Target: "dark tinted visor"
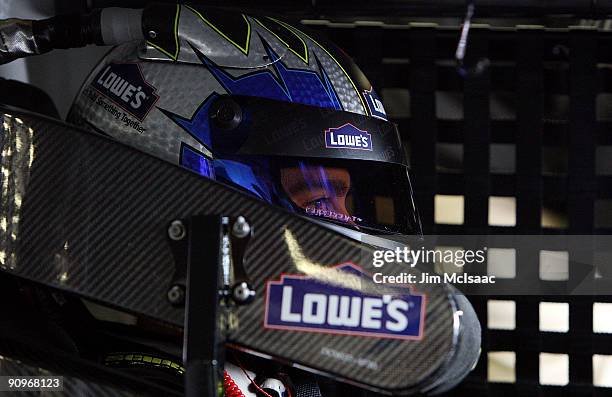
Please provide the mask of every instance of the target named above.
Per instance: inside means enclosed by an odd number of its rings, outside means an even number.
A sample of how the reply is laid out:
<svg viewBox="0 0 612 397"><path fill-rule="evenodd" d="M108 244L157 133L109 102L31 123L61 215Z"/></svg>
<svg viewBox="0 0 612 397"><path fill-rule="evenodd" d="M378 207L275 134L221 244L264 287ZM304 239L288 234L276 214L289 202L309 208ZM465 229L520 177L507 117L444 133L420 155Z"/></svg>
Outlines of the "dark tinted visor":
<svg viewBox="0 0 612 397"><path fill-rule="evenodd" d="M420 222L414 205L408 172L405 166L378 162L301 158L268 157L260 156L239 156L228 158L220 158L212 161L210 176L220 182L240 188L262 200L282 207L296 213L349 227L369 233L378 234L396 233L410 235L421 234Z"/></svg>
<svg viewBox="0 0 612 397"><path fill-rule="evenodd" d="M339 110L321 108L299 104L245 96L219 96L210 107L210 148L216 158L209 160L187 150L183 151L181 160L184 165L218 181L239 187L265 201L304 215L350 227L370 233L396 233L408 235L421 234L420 224L414 204L406 159L397 128L393 123L367 116Z"/></svg>

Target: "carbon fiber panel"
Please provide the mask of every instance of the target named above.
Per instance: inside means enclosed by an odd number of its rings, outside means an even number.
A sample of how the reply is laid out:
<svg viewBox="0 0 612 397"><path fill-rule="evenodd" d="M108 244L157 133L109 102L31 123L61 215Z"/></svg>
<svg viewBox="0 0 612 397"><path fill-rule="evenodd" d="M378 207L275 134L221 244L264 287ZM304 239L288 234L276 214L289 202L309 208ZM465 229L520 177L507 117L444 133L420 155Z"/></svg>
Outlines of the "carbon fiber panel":
<svg viewBox="0 0 612 397"><path fill-rule="evenodd" d="M236 310L237 328L230 338L233 343L258 352L378 389L404 391L422 381L443 364L453 346L453 314L443 286L422 287L419 292L427 295L424 332L421 340L404 340L268 329L263 327L266 281L278 278L281 273L300 274L288 251L285 230L291 231L304 254L311 261L329 266L350 261L371 271L372 249L331 231L306 219L294 216L183 169L100 136L79 130L67 125L31 116L5 115L3 119L0 231L0 260L3 270L112 305L179 325L183 325L183 311L170 305L165 298L174 269L173 260L167 240L166 228L172 220L198 214L244 215L253 226L255 233L248 251L246 269L258 293L255 303ZM377 271L392 274L413 270L387 265ZM340 354L322 354L325 347ZM346 361L347 354L355 359ZM365 361L376 365L363 365Z"/></svg>

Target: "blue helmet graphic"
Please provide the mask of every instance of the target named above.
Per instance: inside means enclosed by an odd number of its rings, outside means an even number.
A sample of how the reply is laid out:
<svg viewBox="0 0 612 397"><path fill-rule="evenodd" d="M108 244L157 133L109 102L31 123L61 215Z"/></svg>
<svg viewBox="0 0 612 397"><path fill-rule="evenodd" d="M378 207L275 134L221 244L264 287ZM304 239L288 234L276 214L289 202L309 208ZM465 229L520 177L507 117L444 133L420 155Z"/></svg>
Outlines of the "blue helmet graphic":
<svg viewBox="0 0 612 397"><path fill-rule="evenodd" d="M295 69L287 67L266 41L260 36L261 40L272 63L272 67L235 77L217 65L196 48L192 46L194 52L228 94L263 97L270 99L333 109L342 111L342 106L327 74L316 56L315 60L321 75L311 70ZM252 165L247 165L236 161L216 159L209 159L190 146L183 144L181 150L181 165L212 179L218 179L231 182L245 189L261 199L270 202L274 187L257 174ZM203 145L212 149L209 113L211 105L220 94L215 92L208 96L189 119L160 108L160 110Z"/></svg>
<svg viewBox="0 0 612 397"><path fill-rule="evenodd" d="M259 36L272 63L273 71L269 68L240 76L234 77L210 60L196 48L191 47L200 60L208 69L228 94L262 97L275 100L291 102L343 111L342 106L327 74L316 57L316 62L321 75L311 70L295 69L287 67L266 41ZM202 144L210 148L211 144L210 137L209 115L210 105L221 93L214 93L207 97L204 101L189 119L160 108L166 115Z"/></svg>

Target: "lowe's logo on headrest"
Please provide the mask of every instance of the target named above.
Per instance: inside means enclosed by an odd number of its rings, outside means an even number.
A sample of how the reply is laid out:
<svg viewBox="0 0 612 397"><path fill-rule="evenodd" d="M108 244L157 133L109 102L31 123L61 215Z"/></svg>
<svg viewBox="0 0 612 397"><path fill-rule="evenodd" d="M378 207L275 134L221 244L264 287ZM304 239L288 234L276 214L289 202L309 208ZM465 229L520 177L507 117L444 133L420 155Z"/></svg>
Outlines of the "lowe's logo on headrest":
<svg viewBox="0 0 612 397"><path fill-rule="evenodd" d="M325 142L327 148L343 148L347 149L372 150L372 142L371 135L366 131L361 130L349 123L342 125L342 126L325 130Z"/></svg>
<svg viewBox="0 0 612 397"><path fill-rule="evenodd" d="M354 289L322 282L306 276L292 275L282 275L280 281L269 281L267 285L266 308L264 325L266 328L334 334L344 334L396 339L421 339L423 335L425 307L425 296L418 294L411 294L408 288L394 288L398 292L391 295L376 295L366 294ZM371 278L359 267L350 262L336 267L340 271L363 278L364 282Z"/></svg>
<svg viewBox="0 0 612 397"><path fill-rule="evenodd" d="M110 99L123 109L141 121L145 119L148 113L160 97L155 92L155 88L145 81L138 64L134 63L127 63L123 64L111 63L100 71L92 83L92 86L102 94Z"/></svg>

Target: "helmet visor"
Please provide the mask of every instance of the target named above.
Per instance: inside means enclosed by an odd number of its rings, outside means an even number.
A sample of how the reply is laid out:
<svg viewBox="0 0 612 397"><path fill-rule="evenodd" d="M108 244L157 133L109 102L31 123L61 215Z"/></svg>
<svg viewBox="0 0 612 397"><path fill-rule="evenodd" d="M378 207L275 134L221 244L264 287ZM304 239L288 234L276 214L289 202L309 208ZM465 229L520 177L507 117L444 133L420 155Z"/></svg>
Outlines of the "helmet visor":
<svg viewBox="0 0 612 397"><path fill-rule="evenodd" d="M420 226L413 201L409 177L406 167L399 165L378 162L335 160L298 159L290 161L282 161L279 165L279 177L282 193L288 198L295 210L309 216L350 226L372 232L397 233L409 235L420 234Z"/></svg>
<svg viewBox="0 0 612 397"><path fill-rule="evenodd" d="M245 156L239 158L214 160L215 180L245 189L262 200L281 206L293 212L350 227L369 233L397 233L407 235L421 234L420 222L413 202L411 185L407 168L403 165L368 161L356 161L332 159Z"/></svg>
<svg viewBox="0 0 612 397"><path fill-rule="evenodd" d="M240 187L265 201L307 216L352 227L370 233L394 233L413 235L421 233L420 223L414 206L407 164L398 129L393 123L360 114L262 98L239 96L222 96L215 99L210 110L210 137L205 143L211 150L215 159L204 159L184 145L181 160L182 164L220 182ZM232 121L232 126L221 120ZM225 111L233 117L225 117Z"/></svg>

